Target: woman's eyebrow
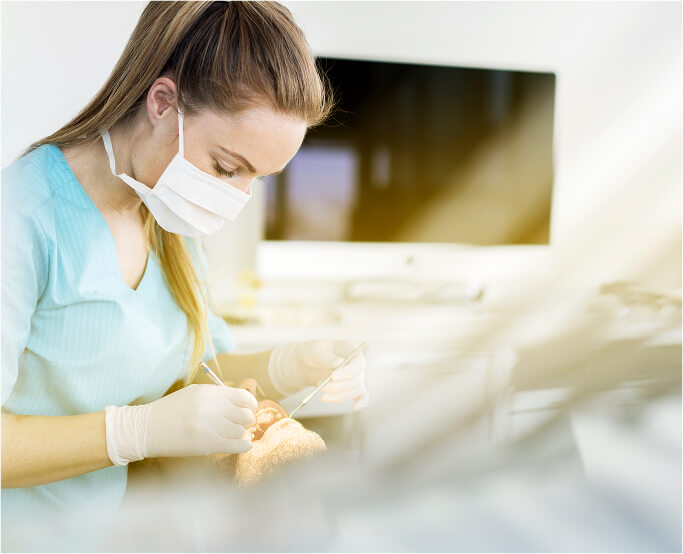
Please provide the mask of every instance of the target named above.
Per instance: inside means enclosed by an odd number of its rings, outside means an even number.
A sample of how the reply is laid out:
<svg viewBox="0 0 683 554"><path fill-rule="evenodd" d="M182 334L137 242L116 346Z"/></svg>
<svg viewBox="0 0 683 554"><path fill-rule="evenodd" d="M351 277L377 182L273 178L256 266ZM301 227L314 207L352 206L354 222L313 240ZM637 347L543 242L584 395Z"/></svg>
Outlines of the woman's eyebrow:
<svg viewBox="0 0 683 554"><path fill-rule="evenodd" d="M228 154L234 157L244 163L248 170L253 173L257 174L259 173L245 157L240 154L218 145L219 148ZM263 176L267 176L281 174L282 170L274 172Z"/></svg>

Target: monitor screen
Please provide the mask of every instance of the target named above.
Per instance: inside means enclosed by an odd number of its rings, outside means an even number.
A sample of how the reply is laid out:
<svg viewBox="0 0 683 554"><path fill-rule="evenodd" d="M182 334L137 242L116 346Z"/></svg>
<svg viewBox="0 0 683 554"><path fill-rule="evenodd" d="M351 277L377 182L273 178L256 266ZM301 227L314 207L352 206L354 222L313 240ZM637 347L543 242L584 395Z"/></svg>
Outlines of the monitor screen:
<svg viewBox="0 0 683 554"><path fill-rule="evenodd" d="M298 152L281 174L266 178L266 240L457 243L479 245L548 244L553 180L553 127L555 74L548 73L333 58L317 58L321 68L329 78L337 106L326 124L309 130Z"/></svg>

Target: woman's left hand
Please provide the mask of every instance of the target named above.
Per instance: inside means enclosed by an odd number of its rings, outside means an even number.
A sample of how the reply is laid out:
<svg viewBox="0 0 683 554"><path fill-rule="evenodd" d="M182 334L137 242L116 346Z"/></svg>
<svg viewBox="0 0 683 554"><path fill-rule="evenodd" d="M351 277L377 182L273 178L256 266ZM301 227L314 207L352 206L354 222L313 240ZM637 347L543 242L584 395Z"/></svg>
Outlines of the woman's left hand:
<svg viewBox="0 0 683 554"><path fill-rule="evenodd" d="M328 402L337 402L355 398L354 407L354 412L367 407L369 397L365 384L365 374L367 363L364 355L361 351L347 364L343 367L331 370L331 381L321 389L322 400ZM332 362L330 367L335 368L341 364L347 356L358 346L347 341L320 341L318 347L322 352L322 358Z"/></svg>
<svg viewBox="0 0 683 554"><path fill-rule="evenodd" d="M322 339L287 344L276 347L271 355L269 372L276 386L285 394L292 394L308 386L314 386L324 379L331 375L331 381L321 389L322 395L321 399L326 402L337 402L354 399L354 412L367 407L369 397L365 384L366 359L363 353L359 353L344 367L337 368L358 346L350 341Z"/></svg>

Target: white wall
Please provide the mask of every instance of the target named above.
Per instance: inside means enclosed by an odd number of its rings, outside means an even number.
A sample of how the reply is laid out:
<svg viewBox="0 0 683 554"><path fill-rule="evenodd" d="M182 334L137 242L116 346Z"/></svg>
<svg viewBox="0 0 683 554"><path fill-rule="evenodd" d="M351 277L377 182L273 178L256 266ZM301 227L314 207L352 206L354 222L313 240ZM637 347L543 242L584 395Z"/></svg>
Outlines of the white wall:
<svg viewBox="0 0 683 554"><path fill-rule="evenodd" d="M475 66L552 71L557 73L555 153L556 177L550 237L557 267L572 268L572 279L596 281L614 278L640 277L654 283L680 286L681 138L681 5L677 2L570 3L464 2L285 2L304 30L315 54ZM80 110L103 83L121 51L145 3L138 2L11 2L2 4L2 166L7 165L30 142L55 130Z"/></svg>
<svg viewBox="0 0 683 554"><path fill-rule="evenodd" d="M84 107L104 83L119 57L146 2L2 2L2 150L2 167L8 166L31 142L50 134L66 123Z"/></svg>

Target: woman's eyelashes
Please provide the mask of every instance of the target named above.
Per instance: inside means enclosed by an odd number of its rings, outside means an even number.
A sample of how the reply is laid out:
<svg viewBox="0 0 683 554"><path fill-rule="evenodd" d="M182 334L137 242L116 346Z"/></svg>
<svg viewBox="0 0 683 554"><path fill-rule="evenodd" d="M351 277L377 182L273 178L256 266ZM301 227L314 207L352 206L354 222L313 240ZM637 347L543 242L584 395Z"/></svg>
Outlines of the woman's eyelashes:
<svg viewBox="0 0 683 554"><path fill-rule="evenodd" d="M236 171L234 170L227 170L218 164L218 162L214 161L214 169L217 175L221 176L225 176L231 179L235 177L236 175Z"/></svg>

